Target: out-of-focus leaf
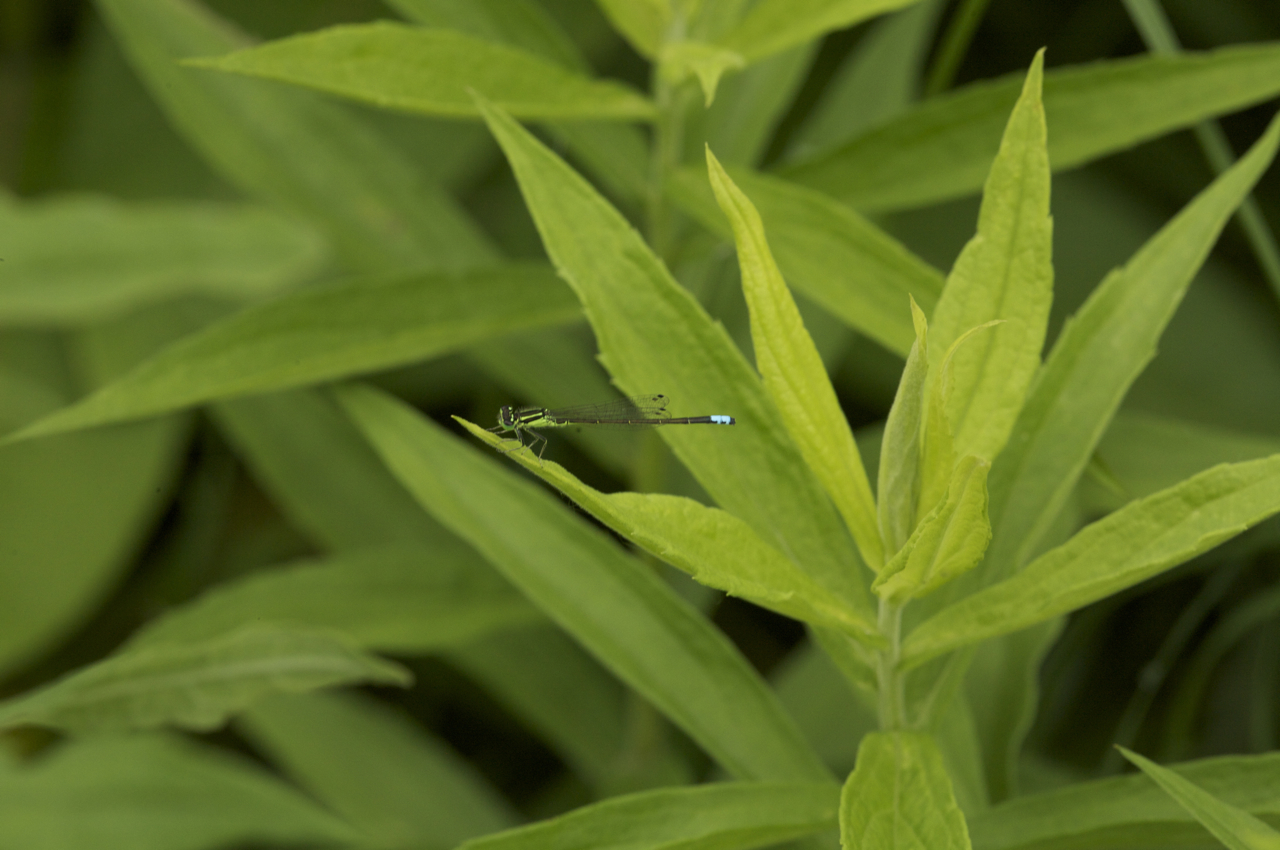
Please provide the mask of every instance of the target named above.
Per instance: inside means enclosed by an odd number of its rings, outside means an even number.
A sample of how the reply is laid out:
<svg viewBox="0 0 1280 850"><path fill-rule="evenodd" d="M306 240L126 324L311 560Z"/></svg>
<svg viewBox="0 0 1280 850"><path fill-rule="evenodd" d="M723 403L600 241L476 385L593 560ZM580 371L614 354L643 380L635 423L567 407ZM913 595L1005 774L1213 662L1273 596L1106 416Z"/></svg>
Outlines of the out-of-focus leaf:
<svg viewBox="0 0 1280 850"><path fill-rule="evenodd" d="M170 482L188 429L184 421L164 420L53 438L44 442L0 447L0 538L4 552L0 572L0 674L28 660L83 619L119 579L121 572L170 492Z"/></svg>
<svg viewBox="0 0 1280 850"><path fill-rule="evenodd" d="M559 26L544 6L532 0L387 0L388 4L407 18L422 25L456 30L493 42L513 45L575 71L584 72L588 70L586 61L575 43Z"/></svg>
<svg viewBox="0 0 1280 850"><path fill-rule="evenodd" d="M365 682L407 685L412 677L404 668L358 651L332 632L249 626L202 641L135 646L38 689L0 703L0 727L38 725L80 732L104 732L149 728L170 724L202 731L217 728L232 714L272 691L300 691L346 683Z"/></svg>
<svg viewBox="0 0 1280 850"><path fill-rule="evenodd" d="M1272 43L1229 47L1210 52L1102 61L1048 72L1044 82L1044 108L1051 131L1049 142L1050 161L1055 170L1071 168L1219 114L1227 113L1274 97L1280 90L1280 47ZM1001 129L1023 83L1018 75L976 83L930 100L897 119L872 130L834 150L782 169L785 177L827 193L861 210L885 210L917 207L973 193L981 186L998 147Z"/></svg>
<svg viewBox="0 0 1280 850"><path fill-rule="evenodd" d="M160 735L135 735L67 742L29 766L0 768L0 845L27 850L64 850L75 847L102 850L209 850L249 844L302 845L360 841L359 833L304 795L246 759L183 739Z"/></svg>
<svg viewBox="0 0 1280 850"><path fill-rule="evenodd" d="M286 288L316 271L323 257L323 247L314 234L277 215L258 208L170 202L130 205L99 198L68 198L21 205L0 202L0 320L7 324L53 324L80 323L117 315L147 303L193 294L252 299Z"/></svg>
<svg viewBox="0 0 1280 850"><path fill-rule="evenodd" d="M740 850L768 846L833 827L838 803L834 784L716 783L698 786L656 790L614 798L578 809L553 819L467 842L458 850L572 850L589 847L593 850L633 850L637 848L676 848L683 850Z"/></svg>
<svg viewBox="0 0 1280 850"><path fill-rule="evenodd" d="M673 11L670 0L596 0L598 6L614 27L644 58L655 59L669 32Z"/></svg>
<svg viewBox="0 0 1280 850"><path fill-rule="evenodd" d="M187 60L186 65L290 83L392 109L437 116L470 117L479 114L469 92L477 92L522 118L646 120L654 115L653 105L641 94L619 83L589 79L530 53L446 29L430 29L383 21L336 26L317 32L293 36L217 57Z"/></svg>
<svg viewBox="0 0 1280 850"><path fill-rule="evenodd" d="M350 375L425 359L513 330L571 321L581 313L571 293L544 266L514 265L485 270L401 275L301 291L238 313L178 342L116 382L77 403L29 426L10 439L57 433L174 410L212 400L309 385Z"/></svg>
<svg viewBox="0 0 1280 850"><path fill-rule="evenodd" d="M446 552L408 545L368 551L349 551L318 562L305 562L265 571L212 589L191 604L170 611L146 625L130 644L131 648L206 641L250 623L275 623L337 630L363 648L402 654L420 654L467 642L492 631L528 625L542 620L541 614L492 571L477 568L475 556L465 551ZM465 557L450 560L457 553Z"/></svg>
<svg viewBox="0 0 1280 850"><path fill-rule="evenodd" d="M353 270L377 271L427 267L459 267L493 261L491 243L442 189L426 185L409 162L367 127L317 95L267 82L238 78L180 66L178 61L194 56L219 55L248 45L248 38L192 0L99 0L97 5L139 75L180 133L221 173L248 195L290 210L322 231Z"/></svg>
<svg viewBox="0 0 1280 850"><path fill-rule="evenodd" d="M759 0L737 26L719 40L720 44L738 52L752 62L794 46L820 37L833 30L845 28L879 14L909 5L918 0Z"/></svg>
<svg viewBox="0 0 1280 850"><path fill-rule="evenodd" d="M254 706L235 722L238 729L301 786L379 845L389 847L452 847L469 838L507 828L519 820L508 804L469 764L423 728L372 699L356 693L277 694Z"/></svg>

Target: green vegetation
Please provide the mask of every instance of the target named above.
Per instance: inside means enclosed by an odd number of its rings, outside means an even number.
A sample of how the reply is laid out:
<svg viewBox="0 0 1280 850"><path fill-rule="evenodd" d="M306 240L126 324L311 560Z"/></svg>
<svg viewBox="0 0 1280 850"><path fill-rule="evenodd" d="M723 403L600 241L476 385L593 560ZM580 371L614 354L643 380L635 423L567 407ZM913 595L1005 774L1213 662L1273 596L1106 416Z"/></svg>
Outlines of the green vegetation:
<svg viewBox="0 0 1280 850"><path fill-rule="evenodd" d="M0 139L0 556L0 847L212 850L230 846L507 849L832 847L998 849L1179 846L1280 847L1280 562L1280 269L1272 163L1280 146L1280 6L1225 0L1209 20L1191 3L1066 4L925 0L367 0L341 4L99 0L89 6L17 0L3 84L17 92ZM735 428L556 429L533 451L491 425L503 404L555 407L662 393L661 416L734 416ZM43 31L59 8L74 25L74 50Z"/></svg>

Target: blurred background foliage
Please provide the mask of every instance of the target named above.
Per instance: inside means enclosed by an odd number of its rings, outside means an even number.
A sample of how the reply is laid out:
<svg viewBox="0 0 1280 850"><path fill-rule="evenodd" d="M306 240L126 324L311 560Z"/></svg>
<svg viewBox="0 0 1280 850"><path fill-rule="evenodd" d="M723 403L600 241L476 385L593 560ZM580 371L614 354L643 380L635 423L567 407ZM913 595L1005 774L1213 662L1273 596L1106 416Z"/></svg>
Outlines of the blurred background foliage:
<svg viewBox="0 0 1280 850"><path fill-rule="evenodd" d="M237 437L234 404L215 416L200 412L0 448L0 619L16 638L0 650L0 695L14 694L109 653L143 623L217 584L290 559L321 554L332 546L281 505ZM1274 520L1184 567L1073 615L1042 671L1042 706L1028 743L1024 782L1031 788L1121 770L1109 744L1117 741L1163 759L1276 750L1280 722L1280 529ZM127 203L243 199L178 133L143 87L92 4L78 0L6 0L0 7L0 183L18 204L82 193ZM1094 473L1078 495L1086 517L1108 510L1120 494L1146 492L1217 461L1280 451L1280 309L1240 227L1233 223L1192 287L1102 448ZM313 245L299 243L295 264L240 290L197 283L147 305L79 320L16 319L0 329L0 429L10 430L75 399L182 335L255 299L341 273L339 262ZM1092 288L1213 177L1192 132L1184 130L1054 177L1056 293L1049 341ZM375 691L446 743L526 817L558 811L589 796L534 721L512 709L486 671L484 643L437 657L405 659L418 680L409 692ZM1047 68L1139 54L1147 49L1119 0L995 0L931 4L937 30L921 65L921 88L934 92L1025 69L1035 50L1047 45ZM543 251L505 163L480 123L398 115L345 104L415 166L422 180L445 188L508 258L542 259ZM857 741L846 732L848 694L823 697L821 659L805 651L799 626L729 599L713 616L759 669L785 684L783 695L837 769L849 769ZM454 412L485 423L499 404L521 400L481 356L452 355L377 375L375 379L444 422ZM848 417L871 438L889 406L902 361L809 305L806 318L822 344ZM1164 6L1185 49L1280 39L1280 3L1273 0L1167 0ZM862 48L874 22L828 36L811 54L787 56L809 67L755 159L763 167L783 161L849 57ZM260 39L396 14L375 0L207 0L208 7ZM649 89L648 64L615 34L590 0L544 0L598 73ZM978 199L970 197L877 219L917 254L944 270L973 231ZM732 254L724 249L675 268L741 341L747 337ZM647 440L640 480L592 466L591 452L555 439L548 451L594 484L688 491L693 485ZM1236 152L1257 139L1275 107L1265 104L1221 119ZM216 744L282 764L288 760L254 745L255 730L270 723L269 711L250 724L209 736ZM1280 222L1280 171L1271 170L1254 193L1267 220ZM961 12L978 16L967 47L949 67L940 44L959 35ZM48 738L33 732L0 740L13 753L35 752ZM591 345L584 327L554 332L576 347ZM1138 480L1167 463L1167 481ZM694 131L687 146L695 155L703 141Z"/></svg>

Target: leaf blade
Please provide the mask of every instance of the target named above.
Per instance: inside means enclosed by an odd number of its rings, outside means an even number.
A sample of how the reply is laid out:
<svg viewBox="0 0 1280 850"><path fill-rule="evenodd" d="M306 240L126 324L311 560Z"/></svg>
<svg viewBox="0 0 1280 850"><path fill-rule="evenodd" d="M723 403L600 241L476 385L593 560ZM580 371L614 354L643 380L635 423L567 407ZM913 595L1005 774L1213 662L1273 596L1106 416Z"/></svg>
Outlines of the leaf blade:
<svg viewBox="0 0 1280 850"><path fill-rule="evenodd" d="M458 31L417 27L386 21L335 26L316 32L291 36L217 57L186 60L189 66L291 83L390 109L437 116L476 117L479 113L467 91L474 90L521 118L554 119L632 120L653 118L655 108L641 93L619 83L593 80L521 49L480 39Z"/></svg>
<svg viewBox="0 0 1280 850"><path fill-rule="evenodd" d="M706 154L711 181L717 200L732 226L741 269L742 286L749 307L756 362L765 387L782 416L787 431L841 513L856 542L864 561L875 571L884 561L884 550L877 524L875 502L861 457L824 367L774 259L758 212L707 148Z"/></svg>

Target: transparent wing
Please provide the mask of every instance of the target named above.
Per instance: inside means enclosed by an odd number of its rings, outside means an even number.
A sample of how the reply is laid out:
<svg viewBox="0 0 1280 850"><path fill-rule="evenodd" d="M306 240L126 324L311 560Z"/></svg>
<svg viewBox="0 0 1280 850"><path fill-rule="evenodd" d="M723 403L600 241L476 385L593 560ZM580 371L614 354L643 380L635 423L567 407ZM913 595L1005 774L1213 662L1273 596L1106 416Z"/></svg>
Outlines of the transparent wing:
<svg viewBox="0 0 1280 850"><path fill-rule="evenodd" d="M635 419L640 418L661 419L671 417L666 410L670 399L664 394L652 394L618 399L606 402L554 409L548 412L554 418L619 419Z"/></svg>

